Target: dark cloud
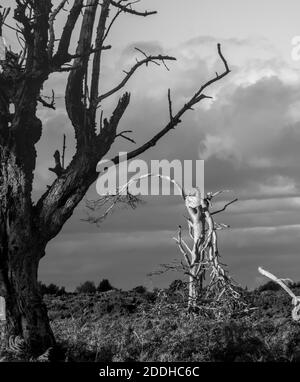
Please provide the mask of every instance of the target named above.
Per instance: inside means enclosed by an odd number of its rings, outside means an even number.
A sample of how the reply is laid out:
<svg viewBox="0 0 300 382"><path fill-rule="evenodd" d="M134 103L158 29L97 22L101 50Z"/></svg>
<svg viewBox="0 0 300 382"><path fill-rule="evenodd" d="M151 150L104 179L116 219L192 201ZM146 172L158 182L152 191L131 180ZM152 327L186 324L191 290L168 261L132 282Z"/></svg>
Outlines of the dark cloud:
<svg viewBox="0 0 300 382"><path fill-rule="evenodd" d="M234 74L207 92L215 96L214 100L205 102L184 116L182 124L141 157L148 162L152 159L190 159L205 158L205 185L207 190L231 189L231 193L222 195L220 203L237 195L241 200L218 217L218 221L231 224L232 229L221 234L221 249L225 261L240 282L253 286L262 281L257 276L257 265L263 265L273 271L297 279L296 265L299 261L296 255L300 239L298 222L299 208L299 165L300 115L297 111L297 103L300 98L299 87L294 83L286 81L278 69L278 62L255 57L246 65L238 66L238 59L233 59ZM171 237L179 224L185 225L185 210L179 197L145 197L146 204L133 211L122 209L115 212L98 228L81 221L85 214L84 202L82 202L59 236L49 244L40 274L43 279L63 283L70 288L87 279L110 278L116 286L131 287L139 283L149 283L145 275L160 263L172 261L178 254ZM198 51L199 44L212 44L217 41L212 38L202 38L191 42L179 50L178 61L170 73L165 73L162 68L155 68L150 72L146 69L132 79L126 89L132 91L131 104L120 126L122 130L133 130L138 146L149 139L168 122L168 108L166 90L171 87L175 111L213 73L212 69L221 68L214 48L207 50L203 59ZM72 130L63 112L46 123L45 136L39 147L41 154L40 168L52 160L53 151L61 141L61 134L66 131L72 144ZM150 52L157 52L162 47L156 42L129 45L114 68L130 67L132 47L138 46ZM120 151L128 151L135 147L131 143L120 140L115 143L110 156ZM226 50L233 55L232 46L243 46L242 41L228 41ZM94 184L86 197L93 200L97 196ZM158 285L164 285L169 279L155 280ZM267 63L268 74L262 62ZM108 107L114 106L115 98ZM43 179L44 185L49 179Z"/></svg>
<svg viewBox="0 0 300 382"><path fill-rule="evenodd" d="M160 269L159 264L170 263L181 256L172 239L174 232L166 230L150 231L97 233L67 234L61 234L57 240L48 245L48 256L42 260L40 273L47 282L54 281L71 289L86 279L97 281L104 277L108 277L117 287L130 288L141 283L151 287L156 285L164 286L173 278L178 277L177 273L162 277L157 277L151 280L146 276L149 272ZM300 240L300 233L299 226L285 226L281 227L268 227L238 228L223 232L220 236L220 244L222 259L230 268L232 274L236 280L251 287L257 286L257 267L262 266L283 277L288 277L297 280L298 275L297 268L294 264L298 261L298 251Z"/></svg>

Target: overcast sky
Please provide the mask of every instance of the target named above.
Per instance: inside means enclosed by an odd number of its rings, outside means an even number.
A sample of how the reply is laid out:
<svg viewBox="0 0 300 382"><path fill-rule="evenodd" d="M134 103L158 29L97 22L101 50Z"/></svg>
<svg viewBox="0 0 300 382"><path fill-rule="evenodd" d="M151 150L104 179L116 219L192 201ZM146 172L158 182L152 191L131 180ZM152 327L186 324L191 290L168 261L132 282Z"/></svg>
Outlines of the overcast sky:
<svg viewBox="0 0 300 382"><path fill-rule="evenodd" d="M238 197L240 201L218 216L218 222L230 224L231 228L220 234L220 253L236 281L251 288L264 281L256 271L260 265L280 276L300 280L300 62L291 60L292 38L300 33L300 2L295 0L282 1L256 0L249 2L238 0L215 1L189 0L143 0L137 7L141 9L156 9L158 14L147 19L126 15L116 25L109 40L114 49L106 51L101 86L104 91L118 82L137 57L134 47L138 47L150 53L164 53L176 56L178 61L169 64L170 72L154 65L143 69L132 79L126 88L132 95L130 107L120 125L121 130L133 130L138 145L148 139L165 124L168 118L167 89L172 89L175 110L204 82L223 68L215 51L219 41L232 73L206 92L215 99L206 101L184 117L181 125L166 137L154 148L142 156L146 159L205 159L205 186L207 191L226 189L232 190L227 198ZM115 212L98 228L81 221L87 210L82 202L62 231L47 247L47 255L41 262L40 279L47 283L53 282L71 289L87 279L97 281L107 277L116 287L129 288L142 284L151 287L165 285L179 275L175 274L152 278L147 277L147 273L158 269L160 263L168 263L181 256L172 238L179 224L184 225L185 210L179 197L143 198L147 203L136 210L121 209ZM39 114L44 124L43 136L37 146L38 160L34 186L34 197L39 196L54 177L47 169L53 165L53 152L62 145L62 134L67 134L67 161L74 154L74 134L65 112L64 103L64 75L53 75L44 90L46 95L54 88L58 97L56 111L41 109ZM113 152L130 150L133 144L120 141L113 148ZM116 100L116 96L104 105L107 118ZM6 30L6 41L15 47L15 36ZM86 198L97 197L94 184ZM66 12L58 20L57 30L59 34Z"/></svg>

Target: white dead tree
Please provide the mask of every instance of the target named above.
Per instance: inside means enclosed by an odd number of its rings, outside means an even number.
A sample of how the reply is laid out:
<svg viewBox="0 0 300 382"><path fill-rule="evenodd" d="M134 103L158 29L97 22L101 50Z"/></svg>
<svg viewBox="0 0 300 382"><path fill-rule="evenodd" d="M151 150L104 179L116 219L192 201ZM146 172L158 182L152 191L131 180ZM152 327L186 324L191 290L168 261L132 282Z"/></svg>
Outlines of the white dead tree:
<svg viewBox="0 0 300 382"><path fill-rule="evenodd" d="M223 192L209 193L203 197L199 189L195 188L187 192L172 178L159 174L153 174L149 173L133 179L118 189L114 195L107 195L103 196L96 201L91 201L87 204L89 209L94 212L100 208L106 206L105 212L100 216L95 217L90 215L87 220L92 223L101 223L115 207L119 203L126 203L135 208L140 201L140 199L130 193L130 185L149 177L158 177L172 183L179 189L189 214L187 219L189 234L193 244L189 246L182 236L182 230L180 225L177 237L172 238L176 241L185 261L181 263L184 273L189 276L188 289L188 307L192 309L197 307L200 293L203 291L204 283L207 273L209 273L209 281L206 287L206 297L213 295L218 301L223 294L228 295L234 298L238 298L239 294L235 289L232 281L220 260L220 256L218 246L217 231L229 227L229 226L215 222L213 216L225 210L228 206L237 201L237 198L226 204L220 209L215 211L211 211L213 197L214 198Z"/></svg>
<svg viewBox="0 0 300 382"><path fill-rule="evenodd" d="M220 299L223 294L229 292L234 298L238 298L239 294L235 291L232 281L220 260L220 256L218 248L218 242L217 231L228 227L227 225L214 222L213 216L225 210L231 204L237 201L237 198L224 205L222 209L211 212L212 202L213 198L222 192L208 193L205 197L201 196L200 190L196 188L188 194L183 193L185 204L189 214L187 219L190 237L193 241L190 247L182 237L181 228L179 226L178 235L175 239L183 256L188 270L189 282L189 297L188 299L189 307L196 307L199 294L203 289L206 274L209 273L210 279L206 291L207 296L213 292L217 299Z"/></svg>
<svg viewBox="0 0 300 382"><path fill-rule="evenodd" d="M281 286L285 291L285 292L289 294L292 299L292 304L294 307L292 310L292 317L294 321L300 321L300 296L296 296L292 291L287 285L286 282L291 280L284 279L280 279L278 278L270 272L263 269L263 268L259 267L258 269L259 273L260 273Z"/></svg>

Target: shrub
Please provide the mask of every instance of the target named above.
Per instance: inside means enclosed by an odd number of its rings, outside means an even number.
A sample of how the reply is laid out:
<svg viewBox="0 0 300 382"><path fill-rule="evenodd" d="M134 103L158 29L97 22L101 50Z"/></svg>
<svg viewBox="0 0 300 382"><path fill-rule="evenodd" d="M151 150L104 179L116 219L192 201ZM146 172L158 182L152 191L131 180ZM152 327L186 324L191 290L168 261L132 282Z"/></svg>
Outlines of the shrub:
<svg viewBox="0 0 300 382"><path fill-rule="evenodd" d="M180 290L184 290L186 285L182 280L178 279L171 282L171 283L168 289L169 289L170 292L174 292Z"/></svg>
<svg viewBox="0 0 300 382"><path fill-rule="evenodd" d="M110 283L108 279L103 279L99 284L97 288L97 291L100 292L104 292L109 291L114 289L114 288Z"/></svg>
<svg viewBox="0 0 300 382"><path fill-rule="evenodd" d="M94 293L96 292L96 288L94 282L90 281L86 281L76 288L75 292L80 293Z"/></svg>
<svg viewBox="0 0 300 382"><path fill-rule="evenodd" d="M258 289L259 292L268 291L276 291L281 289L280 285L276 283L273 281L268 281L268 282L260 286Z"/></svg>
<svg viewBox="0 0 300 382"><path fill-rule="evenodd" d="M176 299L171 299L171 292L167 289L168 293L159 289L156 294L149 291L143 294L121 291L96 296L90 295L71 295L66 298L48 296L45 300L48 308L52 326L59 343L63 345L67 352L67 361L121 362L202 362L206 361L223 362L275 362L300 361L300 325L291 319L291 299L284 291L276 292L268 290L263 292L238 290L248 304L229 305L226 301L215 303L204 303L199 314L187 312L186 304L179 304ZM175 294L181 293L174 284ZM299 295L300 290L294 292Z"/></svg>
<svg viewBox="0 0 300 382"><path fill-rule="evenodd" d="M49 294L50 295L56 295L58 296L66 294L65 287L59 287L56 285L52 283L47 286L41 282L39 282L38 285L39 285L40 293L43 295Z"/></svg>
<svg viewBox="0 0 300 382"><path fill-rule="evenodd" d="M132 291L139 294L145 294L147 292L147 288L141 285L142 286L138 286L134 288L133 289Z"/></svg>

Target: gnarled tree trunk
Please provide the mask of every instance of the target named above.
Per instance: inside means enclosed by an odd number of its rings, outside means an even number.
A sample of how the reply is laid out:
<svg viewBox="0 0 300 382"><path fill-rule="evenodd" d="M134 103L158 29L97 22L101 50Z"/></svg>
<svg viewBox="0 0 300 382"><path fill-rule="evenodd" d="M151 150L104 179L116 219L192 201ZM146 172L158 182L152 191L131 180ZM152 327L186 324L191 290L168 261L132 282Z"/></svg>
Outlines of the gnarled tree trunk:
<svg viewBox="0 0 300 382"><path fill-rule="evenodd" d="M131 131L117 133L118 126L130 102L130 95L127 91L121 96L110 118L100 119L100 132L97 131L97 112L103 101L123 89L132 76L141 66L176 59L165 55L149 55L139 50L143 55L125 75L121 82L104 93L99 92L103 51L111 47L104 44L113 24L122 13L145 17L157 12L140 12L132 7L133 3L108 0L75 0L69 5L70 9L59 39L55 35L55 17L70 2L63 0L53 9L51 0L17 0L14 11L17 31L25 45L19 55L7 49L5 61L0 61L0 293L6 300L8 334L22 337L31 351L36 354L41 353L55 343L45 308L38 290L37 279L39 261L44 254L47 243L58 234L97 177L97 164L109 151L117 137L129 139L123 134ZM41 89L51 73L69 72L65 93L67 114L74 128L76 141L76 153L66 169L59 164L59 153L55 153L56 167L52 170L58 176L35 205L31 198L33 175L36 164L36 154L35 145L42 135L42 122L36 117L38 101L44 106L54 109L55 96L50 103L41 96ZM128 161L154 146L163 137L181 123L182 115L207 97L203 92L208 87L226 76L230 71L218 44L218 53L225 67L224 71L203 84L189 100L173 116L170 92L168 96L170 116L170 121L145 143L128 153ZM80 17L81 21L80 34L75 54L68 53L75 25ZM7 9L0 13L0 36L8 13ZM93 41L96 16L100 9L95 41ZM111 160L118 165L118 155ZM91 56L93 62L89 67Z"/></svg>
<svg viewBox="0 0 300 382"><path fill-rule="evenodd" d="M17 336L24 339L29 350L32 354L37 355L41 354L44 350L55 345L55 340L49 322L46 307L42 300L40 292L38 288L37 275L38 262L32 258L37 258L36 248L33 241L32 244L33 248L23 248L26 252L20 260L9 262L7 269L7 274L4 275L5 279L4 284L6 291L6 326L7 336Z"/></svg>
<svg viewBox="0 0 300 382"><path fill-rule="evenodd" d="M53 334L50 327L46 309L39 291L37 278L39 261L45 252L46 242L43 237L30 197L32 176L29 165L33 161L29 158L34 152L27 151L27 162L21 161L19 153L17 160L16 152L17 145L10 146L8 142L0 144L1 152L0 197L0 295L4 297L6 302L6 336L7 340L18 337L24 339L28 350L34 354L39 354L55 343Z"/></svg>

